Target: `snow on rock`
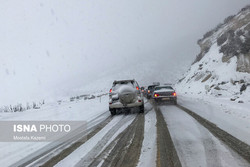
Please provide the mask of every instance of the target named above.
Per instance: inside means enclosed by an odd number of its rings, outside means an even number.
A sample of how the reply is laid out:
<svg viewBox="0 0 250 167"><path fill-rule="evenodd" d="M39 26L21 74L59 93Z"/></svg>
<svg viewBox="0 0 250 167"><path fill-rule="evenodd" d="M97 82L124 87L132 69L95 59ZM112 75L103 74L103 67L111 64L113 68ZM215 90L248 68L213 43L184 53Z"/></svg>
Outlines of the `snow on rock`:
<svg viewBox="0 0 250 167"><path fill-rule="evenodd" d="M199 40L198 43L201 48L201 53L197 57L194 64L190 68L178 82L176 85L177 92L180 94L192 94L201 96L208 95L214 97L221 97L239 103L250 103L250 73L247 71L250 71L249 61L250 55L250 51L248 43L250 39L250 28L249 24L250 14L250 7L248 6L240 11L236 16L232 16L225 19L224 24L219 25L212 31L204 35L203 39Z"/></svg>
<svg viewBox="0 0 250 167"><path fill-rule="evenodd" d="M237 62L237 58L235 57L231 58L229 62L223 63L221 59L222 54L218 52L218 47L215 43L210 49L210 51L197 63L192 66L189 71L185 74L186 76L176 85L177 91L182 93L199 94L204 94L208 95L229 97L230 99L239 96L245 96L249 93L250 89L245 89L247 90L240 92L241 86L250 84L250 74L246 73L236 72Z"/></svg>
<svg viewBox="0 0 250 167"><path fill-rule="evenodd" d="M203 39L199 40L198 43L201 48L201 52L197 57L194 63L190 68L176 84L175 88L178 95L178 104L184 106L208 120L212 122L222 129L248 144L250 144L249 126L250 118L250 72L249 62L250 54L250 45L245 45L248 39L250 41L250 26L249 22L250 16L250 6L245 7L247 8L241 10L236 16L232 16L225 19L224 24L220 25L209 33L204 35Z"/></svg>

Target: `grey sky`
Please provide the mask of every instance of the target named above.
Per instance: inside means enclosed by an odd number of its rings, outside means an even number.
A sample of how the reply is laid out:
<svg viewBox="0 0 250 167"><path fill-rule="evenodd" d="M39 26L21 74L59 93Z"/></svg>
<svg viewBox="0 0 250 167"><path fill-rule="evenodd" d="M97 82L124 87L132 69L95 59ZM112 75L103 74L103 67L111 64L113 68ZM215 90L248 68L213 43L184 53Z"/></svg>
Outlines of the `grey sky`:
<svg viewBox="0 0 250 167"><path fill-rule="evenodd" d="M160 0L135 0L131 1L125 0L93 0L50 0L38 1L28 0L22 1L14 0L2 2L0 9L0 15L1 25L0 30L1 38L0 40L1 60L0 76L2 80L1 91L7 94L18 94L18 100L25 94L27 99L32 98L38 94L43 96L47 90L55 89L59 88L63 91L78 87L92 78L96 77L104 71L112 71L112 69L120 68L121 64L126 64L144 59L158 61L166 66L170 69L175 66L173 73L180 73L186 69L194 59L199 50L196 42L204 33L213 28L228 16L237 13L241 8L250 3L249 0ZM176 70L178 66L181 68L178 72ZM17 81L19 86L16 86Z"/></svg>

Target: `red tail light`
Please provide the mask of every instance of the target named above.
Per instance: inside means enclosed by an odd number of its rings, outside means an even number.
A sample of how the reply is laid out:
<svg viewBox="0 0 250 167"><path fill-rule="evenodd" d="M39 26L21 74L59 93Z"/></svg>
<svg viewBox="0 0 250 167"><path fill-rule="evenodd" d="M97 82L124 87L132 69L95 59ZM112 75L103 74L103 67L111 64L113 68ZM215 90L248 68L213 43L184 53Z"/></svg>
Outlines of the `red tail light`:
<svg viewBox="0 0 250 167"><path fill-rule="evenodd" d="M138 100L138 102L143 102L140 100Z"/></svg>
<svg viewBox="0 0 250 167"><path fill-rule="evenodd" d="M154 97L158 97L160 95L156 93L155 92Z"/></svg>
<svg viewBox="0 0 250 167"><path fill-rule="evenodd" d="M139 87L136 87L137 90L139 90Z"/></svg>
<svg viewBox="0 0 250 167"><path fill-rule="evenodd" d="M150 90L148 90L148 93L150 93Z"/></svg>
<svg viewBox="0 0 250 167"><path fill-rule="evenodd" d="M109 92L112 93L112 89L111 88Z"/></svg>
<svg viewBox="0 0 250 167"><path fill-rule="evenodd" d="M176 92L175 92L171 94L174 96L176 96Z"/></svg>

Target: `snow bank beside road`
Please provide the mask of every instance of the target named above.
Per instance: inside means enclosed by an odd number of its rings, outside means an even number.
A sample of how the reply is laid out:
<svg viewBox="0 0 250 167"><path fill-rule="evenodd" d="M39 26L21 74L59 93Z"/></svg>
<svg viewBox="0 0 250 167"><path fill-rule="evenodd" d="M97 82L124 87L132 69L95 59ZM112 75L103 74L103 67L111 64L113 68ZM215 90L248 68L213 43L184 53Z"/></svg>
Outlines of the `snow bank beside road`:
<svg viewBox="0 0 250 167"><path fill-rule="evenodd" d="M23 112L9 113L0 113L0 121L14 120L21 121L19 120L40 121L46 120L53 121L51 120L63 121L80 120L90 122L94 119L103 114L103 117L107 117L110 115L108 111L108 96L102 96L101 99L97 98L88 100L83 100L71 102L64 102L60 104L62 105L56 104L58 103L43 106L41 109L34 109L27 111ZM0 162L1 166L9 166L14 163L26 157L27 156L36 152L43 147L49 144L49 142L0 142ZM96 122L103 120L101 119Z"/></svg>
<svg viewBox="0 0 250 167"><path fill-rule="evenodd" d="M82 120L87 121L106 111L108 111L108 96L103 96L101 97L96 97L95 99L83 100L83 99L70 102L66 101L61 103L61 104L56 103L46 104L39 109L32 109L22 112L20 112L0 113L0 120L31 120L33 121L37 120L41 121L46 120Z"/></svg>

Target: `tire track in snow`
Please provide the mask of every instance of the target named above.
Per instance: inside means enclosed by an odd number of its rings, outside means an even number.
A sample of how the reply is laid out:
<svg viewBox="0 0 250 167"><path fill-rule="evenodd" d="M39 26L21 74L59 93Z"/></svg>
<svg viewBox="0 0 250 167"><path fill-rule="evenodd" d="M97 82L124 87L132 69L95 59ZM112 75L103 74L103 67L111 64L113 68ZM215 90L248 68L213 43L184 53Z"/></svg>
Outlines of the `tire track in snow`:
<svg viewBox="0 0 250 167"><path fill-rule="evenodd" d="M121 139L122 135L124 135L125 132L122 132L124 133L120 133L105 149L106 150L101 151L103 152L97 156L95 160L91 163L89 167L95 167L99 165L101 165L111 152L117 143L118 143L119 139ZM152 107L153 108L151 104L147 101L145 103L145 114L143 115L147 115L149 111L152 111ZM130 126L132 126L131 124ZM142 138L141 140L143 140ZM141 147L140 145L139 147Z"/></svg>
<svg viewBox="0 0 250 167"><path fill-rule="evenodd" d="M189 115L174 105L165 105L160 107L161 111L164 116L165 121L168 122L168 127L175 146L182 165L187 167L190 166L222 166L219 155L220 148L216 148L219 146L216 141L217 141L208 130L201 125L193 118Z"/></svg>
<svg viewBox="0 0 250 167"><path fill-rule="evenodd" d="M243 142L238 139L225 131L221 129L211 122L202 117L188 109L182 106L178 105L177 106L177 107L184 111L194 118L195 119L202 125L207 129L216 137L221 141L222 141L233 150L236 152L247 161L250 163L250 146Z"/></svg>
<svg viewBox="0 0 250 167"><path fill-rule="evenodd" d="M140 158L138 163L137 167L146 167L144 166L151 167L155 167L156 165L156 160L157 146L156 142L157 142L156 123L157 122L156 117L156 113L151 104L150 106L150 111L146 114L145 115L144 135L144 139L142 145Z"/></svg>
<svg viewBox="0 0 250 167"><path fill-rule="evenodd" d="M100 114L97 119L96 117L87 124L89 124L89 128L88 129L81 132L75 136L74 136L67 141L62 143L56 144L58 143L53 142L49 144L40 150L35 154L30 155L18 162L10 166L16 167L15 166L25 167L28 166L39 166L43 167L52 166L64 158L72 152L81 145L83 144L97 133L107 124L113 119L111 116L107 116L105 120L105 114ZM100 120L101 118L101 122L99 122Z"/></svg>
<svg viewBox="0 0 250 167"><path fill-rule="evenodd" d="M206 160L207 166L222 166L221 164L221 160L220 160L217 148L217 146L214 140L213 139L211 134L205 131L204 132L204 127L200 126L200 124L199 123L195 121L196 124L198 129L199 129L201 136L203 136L202 142L203 144L206 156Z"/></svg>
<svg viewBox="0 0 250 167"><path fill-rule="evenodd" d="M115 166L124 167L133 167L137 165L140 155L143 140L144 136L144 124L145 118L144 114L139 114L131 124L116 138L113 144L115 143L115 145L107 157L104 161L102 165L104 167L117 167Z"/></svg>
<svg viewBox="0 0 250 167"><path fill-rule="evenodd" d="M157 107L155 107L156 114L157 120L157 157L156 164L157 162L157 167L180 167L182 166L180 162L179 158L174 145L170 134L168 129L166 121L165 121L160 109Z"/></svg>
<svg viewBox="0 0 250 167"><path fill-rule="evenodd" d="M113 126L100 140L91 151L76 164L75 167L88 166L92 163L100 152L104 149L106 145L110 140L115 133L125 124L131 120L133 120L134 116L135 115L126 115L128 116L124 116L123 119Z"/></svg>

